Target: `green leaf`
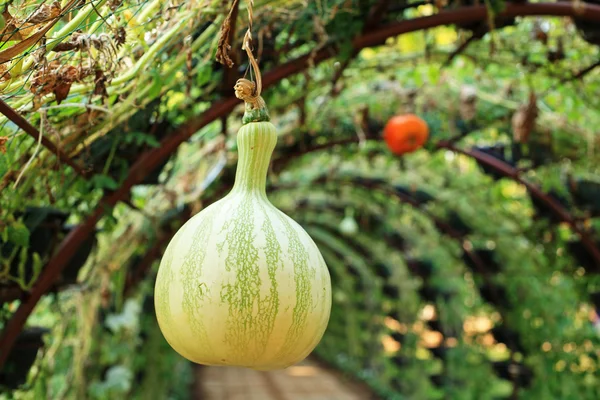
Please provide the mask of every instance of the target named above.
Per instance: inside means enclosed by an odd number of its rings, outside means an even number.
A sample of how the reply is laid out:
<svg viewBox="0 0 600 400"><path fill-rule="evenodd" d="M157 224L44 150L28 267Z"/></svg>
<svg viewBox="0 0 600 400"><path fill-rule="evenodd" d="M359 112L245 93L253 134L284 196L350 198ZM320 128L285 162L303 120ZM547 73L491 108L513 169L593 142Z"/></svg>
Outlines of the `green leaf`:
<svg viewBox="0 0 600 400"><path fill-rule="evenodd" d="M493 11L494 15L501 13L505 8L505 2L502 0L486 0L485 2L487 7Z"/></svg>
<svg viewBox="0 0 600 400"><path fill-rule="evenodd" d="M30 233L26 226L20 221L18 221L8 227L7 230L8 236L7 240L19 246L27 247L29 245Z"/></svg>
<svg viewBox="0 0 600 400"><path fill-rule="evenodd" d="M440 76L440 70L441 69L436 66L431 66L433 67L428 68L427 74L431 84L437 84L439 80Z"/></svg>
<svg viewBox="0 0 600 400"><path fill-rule="evenodd" d="M128 133L124 140L127 143L133 143L138 146L147 145L153 147L159 147L160 145L159 141L153 136L149 134L142 132L132 132Z"/></svg>
<svg viewBox="0 0 600 400"><path fill-rule="evenodd" d="M144 139L144 143L148 145L148 146L155 147L155 148L160 147L160 142L154 137L150 135L145 135Z"/></svg>
<svg viewBox="0 0 600 400"><path fill-rule="evenodd" d="M153 99L159 96L161 93L163 86L161 77L156 74L152 82L152 84L148 91L147 98Z"/></svg>
<svg viewBox="0 0 600 400"><path fill-rule="evenodd" d="M7 164L6 156L1 153L0 154L0 177L4 176L7 173L8 169L8 162Z"/></svg>
<svg viewBox="0 0 600 400"><path fill-rule="evenodd" d="M196 84L201 87L202 86L210 82L212 78L212 71L210 67L210 64L209 64L199 69L196 78Z"/></svg>
<svg viewBox="0 0 600 400"><path fill-rule="evenodd" d="M119 187L117 183L114 179L109 176L105 175L96 175L92 177L91 181L93 185L97 188L104 189L115 190Z"/></svg>
<svg viewBox="0 0 600 400"><path fill-rule="evenodd" d="M338 55L338 60L341 61L345 61L351 58L354 52L353 44L350 40L346 40L340 44L340 49Z"/></svg>

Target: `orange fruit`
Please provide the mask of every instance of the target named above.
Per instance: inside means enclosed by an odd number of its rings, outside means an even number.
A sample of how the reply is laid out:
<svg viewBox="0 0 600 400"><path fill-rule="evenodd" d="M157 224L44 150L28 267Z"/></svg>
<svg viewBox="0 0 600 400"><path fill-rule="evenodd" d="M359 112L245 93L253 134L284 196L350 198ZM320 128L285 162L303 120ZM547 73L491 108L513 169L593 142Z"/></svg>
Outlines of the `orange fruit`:
<svg viewBox="0 0 600 400"><path fill-rule="evenodd" d="M389 149L395 154L400 155L413 152L422 147L427 141L429 134L429 129L426 122L414 114L406 114L392 117L387 123L384 129L384 138Z"/></svg>

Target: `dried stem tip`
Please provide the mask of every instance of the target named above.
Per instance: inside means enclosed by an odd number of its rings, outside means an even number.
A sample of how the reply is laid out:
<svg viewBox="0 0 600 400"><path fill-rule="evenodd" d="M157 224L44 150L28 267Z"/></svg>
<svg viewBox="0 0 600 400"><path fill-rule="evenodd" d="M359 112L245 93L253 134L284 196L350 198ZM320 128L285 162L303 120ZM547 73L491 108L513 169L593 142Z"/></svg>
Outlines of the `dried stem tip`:
<svg viewBox="0 0 600 400"><path fill-rule="evenodd" d="M250 122L270 121L270 117L264 100L257 92L255 83L254 83L247 79L241 78L236 83L234 87L235 92L235 96L245 102L245 112L242 121L244 125Z"/></svg>

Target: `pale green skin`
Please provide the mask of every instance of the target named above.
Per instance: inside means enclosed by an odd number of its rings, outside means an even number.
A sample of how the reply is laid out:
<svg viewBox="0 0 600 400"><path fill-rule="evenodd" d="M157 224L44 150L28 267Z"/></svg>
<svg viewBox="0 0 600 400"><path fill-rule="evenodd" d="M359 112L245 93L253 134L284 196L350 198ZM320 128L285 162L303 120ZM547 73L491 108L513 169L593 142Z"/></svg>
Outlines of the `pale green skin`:
<svg viewBox="0 0 600 400"><path fill-rule="evenodd" d="M252 122L243 126L238 133L239 160L234 188L228 195L193 217L180 229L168 245L159 269L155 289L155 305L159 326L168 343L181 355L194 362L207 365L230 365L265 370L285 368L304 359L320 341L328 323L331 307L331 283L328 269L318 248L301 226L273 206L268 200L265 192L267 169L277 138L274 126L269 122Z"/></svg>

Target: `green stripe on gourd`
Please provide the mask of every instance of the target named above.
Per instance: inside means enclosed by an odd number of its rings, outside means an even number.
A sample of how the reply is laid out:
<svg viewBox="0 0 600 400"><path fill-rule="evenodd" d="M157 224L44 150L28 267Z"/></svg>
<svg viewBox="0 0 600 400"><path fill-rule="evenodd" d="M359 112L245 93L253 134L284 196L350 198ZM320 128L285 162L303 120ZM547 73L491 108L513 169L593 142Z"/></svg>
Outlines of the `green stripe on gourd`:
<svg viewBox="0 0 600 400"><path fill-rule="evenodd" d="M326 328L331 308L331 283L327 267L315 243L299 225L272 205L266 197L266 178L271 155L277 140L275 127L268 121L248 122L240 128L237 139L239 156L234 187L228 195L193 217L182 227L168 247L167 252L161 263L155 288L156 308L160 328L170 345L183 356L197 363L209 365L233 365L263 370L283 368L301 361L311 352L320 340Z"/></svg>

